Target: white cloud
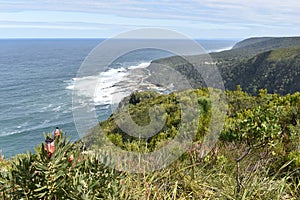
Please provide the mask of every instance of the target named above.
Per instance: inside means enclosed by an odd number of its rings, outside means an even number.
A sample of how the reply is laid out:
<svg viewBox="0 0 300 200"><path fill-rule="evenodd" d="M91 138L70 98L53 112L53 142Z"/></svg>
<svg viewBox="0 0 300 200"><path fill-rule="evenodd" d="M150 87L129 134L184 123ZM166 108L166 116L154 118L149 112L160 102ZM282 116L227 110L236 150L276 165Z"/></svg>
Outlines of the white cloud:
<svg viewBox="0 0 300 200"><path fill-rule="evenodd" d="M80 0L60 0L41 0L37 1L31 0L26 1L14 0L10 1L0 1L0 10L14 10L18 11L27 10L73 11L86 12L95 12L103 14L108 14L126 17L139 17L165 19L190 20L205 20L222 23L225 22L241 22L246 21L267 22L271 23L271 19L276 15L281 16L276 20L294 20L294 14L299 16L298 11L300 7L300 2L293 0L280 1L278 0L267 0L263 1L259 0L254 0L250 1L246 0L188 0L180 0L176 1L164 0L159 1L125 0L113 1L115 0L88 0L84 1Z"/></svg>
<svg viewBox="0 0 300 200"><path fill-rule="evenodd" d="M180 26L182 29L219 30L244 30L259 29L279 30L284 34L284 30L289 28L295 32L299 31L300 27L300 12L300 2L293 0L279 1L281 0L267 0L263 1L259 0L185 0L162 0L158 1L146 0L84 0L20 0L0 1L0 21L19 21L36 23L75 22L82 23L81 25L72 27L88 27L86 23L95 23L88 26L95 29L106 26L136 27L143 27L147 26L156 27L174 28L180 30ZM48 15L35 15L38 12L43 13L48 13ZM34 13L30 19L28 12ZM53 24L49 28L57 25ZM5 16L5 12L9 12ZM52 17L50 13L54 13ZM59 16L54 15L59 14Z"/></svg>

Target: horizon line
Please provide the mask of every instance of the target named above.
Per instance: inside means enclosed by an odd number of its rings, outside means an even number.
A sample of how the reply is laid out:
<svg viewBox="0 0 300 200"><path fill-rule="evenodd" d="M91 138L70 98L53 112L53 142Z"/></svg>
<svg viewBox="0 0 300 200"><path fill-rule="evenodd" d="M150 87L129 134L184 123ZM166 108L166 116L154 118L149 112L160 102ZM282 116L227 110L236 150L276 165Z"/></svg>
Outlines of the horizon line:
<svg viewBox="0 0 300 200"><path fill-rule="evenodd" d="M52 40L58 39L56 40L66 39L64 40L71 39L69 40L76 39L80 39L84 40L86 39L97 40L102 39L100 40L113 39L122 39L143 40L147 40L147 39L151 40L155 39L160 40L165 40L169 38L108 38L110 37L104 38L105 37L101 38L79 37L73 37L75 38L69 37L71 38L65 37L45 37L41 38L37 37L27 37L21 38L23 37L17 38L6 38L2 37L4 38L0 38L0 40L26 40L35 39L40 40L47 39ZM192 38L190 39L197 40L239 40L244 38ZM172 38L169 40L176 40L176 38ZM262 37L264 37L263 35Z"/></svg>
<svg viewBox="0 0 300 200"><path fill-rule="evenodd" d="M78 40L101 40L114 39L114 38L108 37L98 37L100 38L94 37L0 37L0 40ZM287 38L300 37L299 35L295 35L277 36L263 35L261 36L252 36L237 38L218 38L220 37L212 38L191 38L189 39L196 40L225 40L238 41L253 38ZM143 39L143 40L147 39L152 40L150 39L165 40L169 38L166 38L122 38L115 38L116 39L132 39L136 40ZM177 38L172 38L169 40L174 40Z"/></svg>

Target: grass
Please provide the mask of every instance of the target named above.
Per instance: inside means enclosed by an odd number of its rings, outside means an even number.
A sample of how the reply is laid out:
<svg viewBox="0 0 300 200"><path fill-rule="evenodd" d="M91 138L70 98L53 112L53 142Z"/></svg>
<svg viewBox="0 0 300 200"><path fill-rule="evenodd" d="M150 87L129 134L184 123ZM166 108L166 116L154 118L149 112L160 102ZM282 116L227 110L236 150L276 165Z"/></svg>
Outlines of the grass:
<svg viewBox="0 0 300 200"><path fill-rule="evenodd" d="M101 159L93 154L74 154L76 162L71 165L64 165L60 158L62 154L58 154L51 160L44 159L40 166L56 165L61 162L65 168L58 167L60 171L71 175L60 181L64 186L60 190L68 189L63 198L72 199L131 199L136 200L140 199L151 200L204 199L253 199L257 200L274 199L300 199L299 193L300 184L297 180L296 175L297 169L293 168L289 171L292 161L282 164L282 167L275 171L271 167L274 160L266 155L263 160L259 156L262 152L254 152L246 157L240 164L241 191L237 193L237 183L236 179L237 175L235 159L236 156L241 154L246 150L243 148L234 148L234 144L225 144L219 141L217 151L211 153L204 158L197 161L197 150L187 152L176 161L162 170L151 172L133 173L119 172L104 166L100 161ZM31 159L27 159L28 155L18 155L14 158L10 160L0 160L2 165L11 165L8 163L13 163L14 170L20 169L27 171L25 165L28 165L28 170L35 167L40 158L47 155L40 150L30 156ZM16 186L10 185L14 180L6 182L2 172L0 179L0 195L4 198L16 197L13 190L9 187L15 188ZM41 175L50 171L46 168L38 167ZM33 196L39 196L39 187L31 191ZM17 187L20 192L23 187L27 189L27 185L22 186L21 182ZM19 158L24 160L21 162L22 166L18 165ZM24 172L17 172L24 179ZM56 198L49 198L45 195L43 199L58 199ZM60 185L54 181L53 185ZM66 181L67 185L61 181ZM60 148L64 148L63 144ZM32 164L28 161L32 160ZM65 144L69 146L72 144Z"/></svg>
<svg viewBox="0 0 300 200"><path fill-rule="evenodd" d="M298 199L299 197L296 192L293 184L288 176L283 178L269 177L266 170L260 170L244 175L248 179L244 182L242 191L238 194L236 191L235 171L227 169L228 165L223 163L216 164L210 167L210 163L201 163L194 165L187 165L177 162L166 169L148 174L128 174L122 181L126 187L121 190L119 198L122 199L201 199L272 199Z"/></svg>

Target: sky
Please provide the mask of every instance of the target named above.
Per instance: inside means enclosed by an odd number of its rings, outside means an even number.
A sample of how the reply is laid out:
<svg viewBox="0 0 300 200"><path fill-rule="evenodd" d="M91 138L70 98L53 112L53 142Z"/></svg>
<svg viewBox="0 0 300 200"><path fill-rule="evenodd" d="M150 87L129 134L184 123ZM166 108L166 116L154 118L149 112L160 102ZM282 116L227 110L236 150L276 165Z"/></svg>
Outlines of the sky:
<svg viewBox="0 0 300 200"><path fill-rule="evenodd" d="M177 31L192 38L201 39L238 39L251 37L268 36L296 36L300 35L300 1L292 0L250 0L160 0L158 1L150 0L39 0L0 0L0 38L110 38L123 32L141 28L162 28Z"/></svg>

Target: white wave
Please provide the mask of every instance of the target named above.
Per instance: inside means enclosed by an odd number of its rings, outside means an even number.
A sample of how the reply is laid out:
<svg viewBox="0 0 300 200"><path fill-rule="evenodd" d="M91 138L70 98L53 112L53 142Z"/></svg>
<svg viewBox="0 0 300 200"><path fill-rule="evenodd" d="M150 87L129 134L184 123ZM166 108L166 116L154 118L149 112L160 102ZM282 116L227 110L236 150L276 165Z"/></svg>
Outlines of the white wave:
<svg viewBox="0 0 300 200"><path fill-rule="evenodd" d="M56 126L60 126L60 127L64 125L65 124L73 123L73 121L71 120L64 120L59 122L61 123L57 123L57 121L44 120L42 123L37 124L33 126L27 126L26 128L15 130L5 130L5 131L0 133L0 137L2 137L12 135L19 134L25 132L36 132L36 130L41 129L48 128L46 127L51 127L55 128Z"/></svg>
<svg viewBox="0 0 300 200"><path fill-rule="evenodd" d="M110 73L104 72L102 73L98 82L96 88L94 95L94 101L95 105L117 104L125 97L129 95L134 91L138 89L139 85L143 82L143 78L145 78L145 73L139 73L138 70L145 69L151 64L144 62L137 65L133 65L126 68L128 69L122 68L114 69L107 71Z"/></svg>
<svg viewBox="0 0 300 200"><path fill-rule="evenodd" d="M74 90L75 88L75 84L76 82L76 86L81 85L79 84L84 85L92 81L94 81L98 79L98 76L84 76L86 77L72 78L72 80L67 80L63 82L67 83L66 89L70 90Z"/></svg>
<svg viewBox="0 0 300 200"><path fill-rule="evenodd" d="M76 95L78 94L82 97L77 100L79 105L76 104L76 106L82 105L82 106L93 103L93 106L114 105L118 104L123 98L129 95L134 91L139 91L145 89L154 89L158 87L144 81L149 75L149 72L146 68L151 64L148 62L143 62L136 65L128 66L129 67L112 68L106 71L102 72L98 75L75 78L72 79L72 83L71 83L65 88L68 89L78 91Z"/></svg>
<svg viewBox="0 0 300 200"><path fill-rule="evenodd" d="M19 131L15 131L7 132L9 131L5 132L0 133L0 137L12 135L17 134L23 132L23 130L17 130Z"/></svg>
<svg viewBox="0 0 300 200"><path fill-rule="evenodd" d="M132 72L137 72L137 70L146 68L151 64L148 62L141 62L143 63L126 67L112 68L106 71L102 72L98 75L73 78L71 81L64 81L68 84L65 89L77 91L76 95L87 97L85 100L79 99L83 102L77 102L80 104L94 103L94 105L101 105L116 104L120 102L122 98L129 95L132 91L138 89L138 86L142 81L144 74L134 73Z"/></svg>
<svg viewBox="0 0 300 200"><path fill-rule="evenodd" d="M43 123L35 125L36 126L23 126L21 125L16 128L19 130L5 130L4 132L0 133L0 136L7 136L12 135L19 134L24 132L33 131L40 128L46 127L47 124L46 119Z"/></svg>
<svg viewBox="0 0 300 200"><path fill-rule="evenodd" d="M74 90L74 85L70 85L65 88L69 90Z"/></svg>
<svg viewBox="0 0 300 200"><path fill-rule="evenodd" d="M140 64L128 67L128 69L133 69L142 68L146 68L152 63L146 62L142 62L144 63L140 63Z"/></svg>
<svg viewBox="0 0 300 200"><path fill-rule="evenodd" d="M28 121L27 121L23 123L22 123L16 127L18 128L16 129L20 129L28 126Z"/></svg>
<svg viewBox="0 0 300 200"><path fill-rule="evenodd" d="M98 76L84 76L86 77L72 78L73 81L80 81L91 80L95 80L93 79L98 78Z"/></svg>
<svg viewBox="0 0 300 200"><path fill-rule="evenodd" d="M64 114L71 113L71 110L69 109L64 109L64 111L62 113Z"/></svg>
<svg viewBox="0 0 300 200"><path fill-rule="evenodd" d="M42 112L46 111L54 105L50 104L46 106L45 106L40 109L40 112Z"/></svg>
<svg viewBox="0 0 300 200"><path fill-rule="evenodd" d="M59 112L61 110L61 106L57 106L59 107L54 107L56 108L52 109L52 111L57 112Z"/></svg>
<svg viewBox="0 0 300 200"><path fill-rule="evenodd" d="M42 126L43 126L49 123L51 121L49 120L44 120L43 124L42 122Z"/></svg>
<svg viewBox="0 0 300 200"><path fill-rule="evenodd" d="M230 47L227 47L219 49L211 50L207 52L209 53L216 52L220 52L230 50L234 47L232 46L228 46Z"/></svg>

